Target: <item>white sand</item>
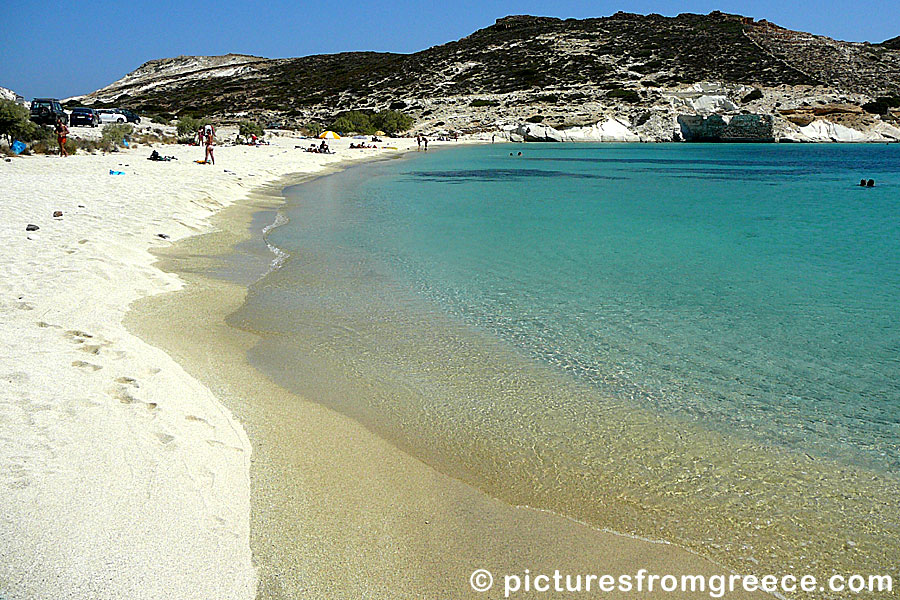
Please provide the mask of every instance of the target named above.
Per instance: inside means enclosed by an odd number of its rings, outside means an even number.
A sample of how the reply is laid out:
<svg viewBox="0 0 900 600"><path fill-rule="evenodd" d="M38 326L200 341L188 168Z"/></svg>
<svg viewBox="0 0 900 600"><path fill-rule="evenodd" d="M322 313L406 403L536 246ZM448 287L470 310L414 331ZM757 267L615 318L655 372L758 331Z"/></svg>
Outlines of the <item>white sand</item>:
<svg viewBox="0 0 900 600"><path fill-rule="evenodd" d="M172 358L127 332L121 323L129 305L136 298L180 288L180 280L155 268L151 248L209 229L205 219L220 209L245 197L249 189L294 172L314 172L342 160L367 158L390 151L349 151L349 140L329 141L337 155L316 155L293 149L304 140L277 137L270 147L216 147L217 167L194 164L203 151L193 147L161 146L159 152L178 156L178 162L150 162L148 146L108 155L78 155L68 158L37 156L0 161L0 431L0 596L5 600L48 598L209 599L252 598L256 584L249 543L249 472L251 449L244 431L209 390L187 375ZM110 169L125 171L127 175L109 176ZM26 233L29 222L41 229Z"/></svg>

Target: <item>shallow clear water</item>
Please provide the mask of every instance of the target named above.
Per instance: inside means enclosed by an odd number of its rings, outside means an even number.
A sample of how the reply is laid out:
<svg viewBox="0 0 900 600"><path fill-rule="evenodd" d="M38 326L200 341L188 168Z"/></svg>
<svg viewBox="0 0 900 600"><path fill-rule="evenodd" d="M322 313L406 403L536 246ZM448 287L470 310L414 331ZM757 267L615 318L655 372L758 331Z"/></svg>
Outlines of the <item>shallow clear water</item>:
<svg viewBox="0 0 900 600"><path fill-rule="evenodd" d="M647 528L644 522L673 516L679 509L659 499L679 488L749 531L756 516L736 498L759 491L770 510L791 512L784 504L804 494L814 503L785 521L807 520L827 529L870 504L824 503L808 481L779 482L808 476L800 462L772 477L781 462L812 460L836 482L852 467L889 480L869 485L871 497L891 497L900 460L900 146L698 145L543 145L466 147L352 169L290 190L286 224L268 233L268 241L291 255L279 269L256 284L234 323L262 334L264 341L250 356L277 381L353 415L410 451L484 488L505 490L513 501L543 506L621 530L670 537L697 548L717 534L715 520ZM870 520L853 526L872 535L873 547L884 544L884 517L896 526L897 512L868 509ZM760 560L747 534L738 545L752 562ZM704 491L712 481L733 493L731 498ZM639 506L613 511L609 505L624 497ZM861 177L877 180L875 189L859 189ZM603 510L615 512L618 522L596 517ZM782 542L785 555L800 552L789 542ZM755 487L740 488L746 478L759 477ZM687 483L687 469L699 479Z"/></svg>
<svg viewBox="0 0 900 600"><path fill-rule="evenodd" d="M533 355L619 393L628 389L656 408L808 451L848 455L892 469L900 463L900 146L565 146L528 146L524 157L510 158L503 148L467 148L386 167L337 202L352 213L340 229L287 226L269 238L291 253L313 244L318 249L348 246L390 266L389 275L439 303L442 308L502 336ZM853 187L864 176L880 182L874 190Z"/></svg>

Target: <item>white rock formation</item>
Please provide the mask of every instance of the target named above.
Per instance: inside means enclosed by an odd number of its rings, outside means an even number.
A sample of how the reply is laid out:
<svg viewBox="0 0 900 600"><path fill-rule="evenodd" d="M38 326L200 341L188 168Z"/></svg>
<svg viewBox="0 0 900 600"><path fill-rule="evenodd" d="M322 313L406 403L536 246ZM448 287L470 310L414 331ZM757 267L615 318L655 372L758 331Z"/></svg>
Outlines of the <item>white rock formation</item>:
<svg viewBox="0 0 900 600"><path fill-rule="evenodd" d="M638 142L642 139L631 130L629 123L622 118L609 117L605 121L596 123L590 126L558 130L549 126L525 123L521 124L509 133L509 140L514 141L570 142Z"/></svg>
<svg viewBox="0 0 900 600"><path fill-rule="evenodd" d="M891 125L882 121L880 121L873 127L872 132L877 134L884 138L884 141L890 141L895 142L900 141L900 128Z"/></svg>
<svg viewBox="0 0 900 600"><path fill-rule="evenodd" d="M874 131L864 132L825 120L817 120L804 127L799 128L800 134L808 139L803 141L826 142L849 142L853 143L879 141L883 141L882 135Z"/></svg>
<svg viewBox="0 0 900 600"><path fill-rule="evenodd" d="M568 141L624 142L638 142L642 139L631 130L629 123L623 119L611 117L605 121L586 127L567 129L562 132Z"/></svg>
<svg viewBox="0 0 900 600"><path fill-rule="evenodd" d="M723 95L702 95L695 97L690 97L676 98L676 105L694 112L701 115L718 114L736 112L740 109L729 98Z"/></svg>
<svg viewBox="0 0 900 600"><path fill-rule="evenodd" d="M560 142L567 141L562 133L552 127L537 124L527 123L519 125L512 133L522 137L525 141L538 142Z"/></svg>
<svg viewBox="0 0 900 600"><path fill-rule="evenodd" d="M830 141L835 142L862 142L869 141L866 136L861 132L839 124L832 123L826 120L814 121L808 125L800 128L800 133L812 141L826 142Z"/></svg>
<svg viewBox="0 0 900 600"><path fill-rule="evenodd" d="M729 98L733 97L740 98L752 89L746 86L728 86L715 82L698 82L685 89L670 92L664 95L670 98L673 108L680 112L690 112L701 115L718 114L737 112L740 108Z"/></svg>
<svg viewBox="0 0 900 600"><path fill-rule="evenodd" d="M779 129L777 134L780 139L801 142L838 142L842 143L889 142L900 142L900 128L882 121L877 122L869 128L862 130L852 128L825 120L817 120L804 127L798 127L785 121Z"/></svg>

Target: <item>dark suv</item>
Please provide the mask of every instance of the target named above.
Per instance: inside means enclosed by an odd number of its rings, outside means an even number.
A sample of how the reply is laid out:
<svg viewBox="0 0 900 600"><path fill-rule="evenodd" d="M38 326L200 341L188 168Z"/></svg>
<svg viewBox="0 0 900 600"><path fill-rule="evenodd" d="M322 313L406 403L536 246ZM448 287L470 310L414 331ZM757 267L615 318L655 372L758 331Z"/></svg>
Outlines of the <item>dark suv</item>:
<svg viewBox="0 0 900 600"><path fill-rule="evenodd" d="M40 125L55 125L58 118L61 119L64 124L68 125L69 121L68 116L62 107L58 99L48 98L36 98L31 102L30 119Z"/></svg>
<svg viewBox="0 0 900 600"><path fill-rule="evenodd" d="M100 121L99 115L91 108L80 107L72 109L69 123L73 126L80 125L84 125L92 127L96 127Z"/></svg>

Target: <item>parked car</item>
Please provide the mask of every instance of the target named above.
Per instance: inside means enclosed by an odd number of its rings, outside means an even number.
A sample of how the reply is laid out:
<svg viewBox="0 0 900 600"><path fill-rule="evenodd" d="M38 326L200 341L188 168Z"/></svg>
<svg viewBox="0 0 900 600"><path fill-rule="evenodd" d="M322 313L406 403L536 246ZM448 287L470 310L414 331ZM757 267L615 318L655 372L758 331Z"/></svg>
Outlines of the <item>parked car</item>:
<svg viewBox="0 0 900 600"><path fill-rule="evenodd" d="M81 125L95 127L100 123L100 117L94 109L82 107L77 107L72 110L70 117L70 123L72 126Z"/></svg>
<svg viewBox="0 0 900 600"><path fill-rule="evenodd" d="M114 109L98 109L98 114L102 124L113 123L125 123L127 118Z"/></svg>
<svg viewBox="0 0 900 600"><path fill-rule="evenodd" d="M123 123L127 122L136 123L140 123L141 120L139 116L133 112L126 109L120 109L114 108L112 109L99 109L100 119L102 123Z"/></svg>
<svg viewBox="0 0 900 600"><path fill-rule="evenodd" d="M58 99L50 98L36 98L31 102L30 113L30 119L34 122L40 125L55 125L58 118L62 120L64 124L69 124L69 119L68 114L64 111Z"/></svg>
<svg viewBox="0 0 900 600"><path fill-rule="evenodd" d="M115 109L119 111L118 112L126 117L127 122L139 124L141 120L140 116L133 112L127 109Z"/></svg>

